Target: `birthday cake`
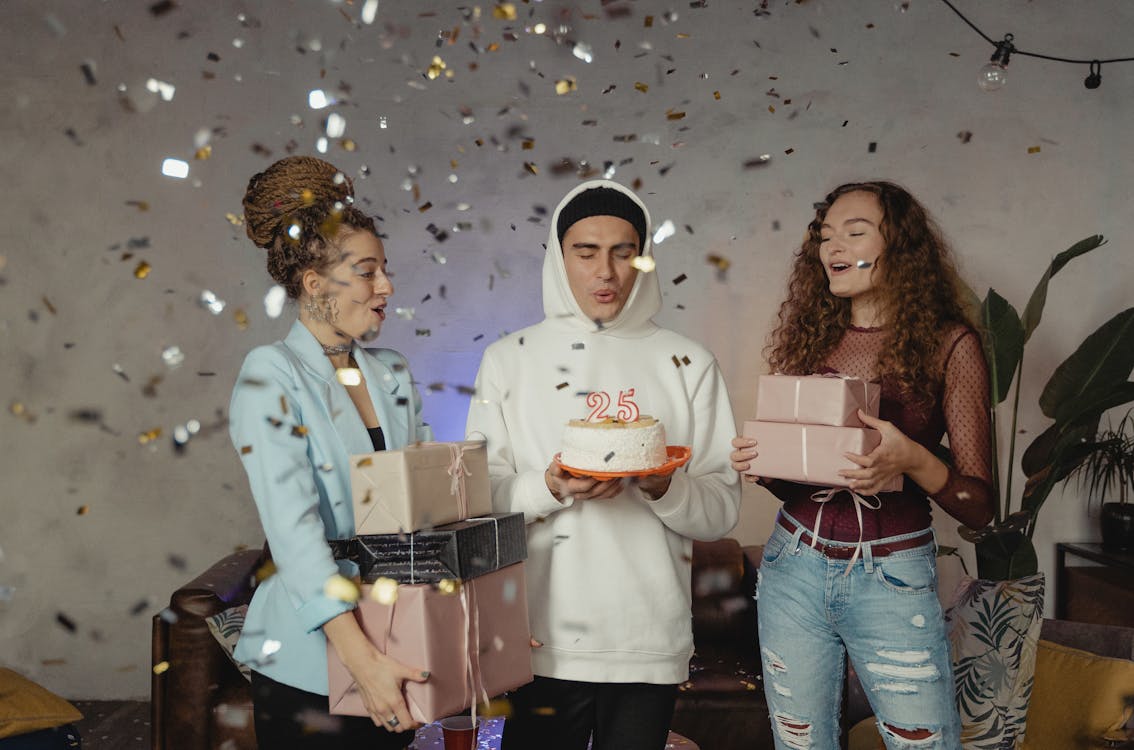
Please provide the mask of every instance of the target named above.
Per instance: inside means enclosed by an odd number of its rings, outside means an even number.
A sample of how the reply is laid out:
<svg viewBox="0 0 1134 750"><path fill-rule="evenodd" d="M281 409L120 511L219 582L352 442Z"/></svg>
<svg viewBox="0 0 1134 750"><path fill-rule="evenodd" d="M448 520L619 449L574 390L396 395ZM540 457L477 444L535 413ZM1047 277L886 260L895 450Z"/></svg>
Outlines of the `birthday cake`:
<svg viewBox="0 0 1134 750"><path fill-rule="evenodd" d="M648 470L665 464L667 459L665 429L659 421L649 416L641 416L632 422L607 417L599 421L571 420L565 428L561 444L560 460L563 465L580 470L611 472L627 472Z"/></svg>

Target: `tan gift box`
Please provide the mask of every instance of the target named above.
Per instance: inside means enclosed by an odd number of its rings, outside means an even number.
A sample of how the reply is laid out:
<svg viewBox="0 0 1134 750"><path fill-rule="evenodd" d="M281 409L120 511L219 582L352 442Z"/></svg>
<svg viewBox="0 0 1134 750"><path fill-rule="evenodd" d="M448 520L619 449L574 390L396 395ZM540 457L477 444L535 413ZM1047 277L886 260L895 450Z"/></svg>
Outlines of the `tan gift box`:
<svg viewBox="0 0 1134 750"><path fill-rule="evenodd" d="M880 384L840 375L811 375L807 376L763 375L758 377L756 421L855 427L866 427L856 414L859 408L872 417L878 417L881 391Z"/></svg>
<svg viewBox="0 0 1134 750"><path fill-rule="evenodd" d="M416 721L429 722L461 712L474 703L494 697L532 681L530 634L523 563L517 563L460 584L460 593L445 593L435 584L398 585L396 601L386 605L370 598L371 586L364 584L356 615L364 632L380 651L406 665L431 672L425 683L405 682L404 693L411 714ZM353 679L332 645L328 645L329 706L332 714L368 716Z"/></svg>
<svg viewBox="0 0 1134 750"><path fill-rule="evenodd" d="M848 487L848 480L838 475L840 470L861 468L842 454L849 452L865 456L881 443L881 434L876 430L868 428L843 427L751 420L744 423L742 435L757 440L758 456L744 473L767 478L781 479L826 487ZM879 491L897 491L902 489L903 478L900 474Z"/></svg>
<svg viewBox="0 0 1134 750"><path fill-rule="evenodd" d="M351 456L351 483L356 535L401 533L420 530L473 517L490 515L492 511L491 488L488 474L486 445L483 441L464 441L453 443L417 443L400 449Z"/></svg>

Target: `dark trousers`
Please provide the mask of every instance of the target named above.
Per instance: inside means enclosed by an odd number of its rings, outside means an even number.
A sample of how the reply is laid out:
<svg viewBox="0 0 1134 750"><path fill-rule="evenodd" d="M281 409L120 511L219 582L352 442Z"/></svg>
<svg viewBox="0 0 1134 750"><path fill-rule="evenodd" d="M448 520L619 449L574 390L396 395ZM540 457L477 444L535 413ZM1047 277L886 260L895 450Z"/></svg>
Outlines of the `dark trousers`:
<svg viewBox="0 0 1134 750"><path fill-rule="evenodd" d="M399 750L406 747L413 741L415 732L391 733L375 725L369 717L330 715L327 696L312 693L277 682L253 670L252 683L255 728L259 750L339 750L343 748L365 748L369 750Z"/></svg>
<svg viewBox="0 0 1134 750"><path fill-rule="evenodd" d="M509 694L512 714L505 722L501 750L585 750L593 734L592 750L664 750L676 700L677 686L636 683L592 683L561 680L536 676L534 681Z"/></svg>

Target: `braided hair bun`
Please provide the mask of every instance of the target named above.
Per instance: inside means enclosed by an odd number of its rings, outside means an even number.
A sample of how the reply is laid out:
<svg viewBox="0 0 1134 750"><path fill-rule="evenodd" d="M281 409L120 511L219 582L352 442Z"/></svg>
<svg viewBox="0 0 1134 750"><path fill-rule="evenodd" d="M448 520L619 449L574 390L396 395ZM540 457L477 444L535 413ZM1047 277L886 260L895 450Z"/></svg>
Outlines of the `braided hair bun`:
<svg viewBox="0 0 1134 750"><path fill-rule="evenodd" d="M372 218L353 207L353 185L350 179L335 166L318 158L303 156L290 156L277 161L250 179L243 200L246 233L257 246L267 250L267 265L270 276L294 299L300 296L302 272L313 268L321 273L338 261L338 254L334 250L334 241L345 228L377 232Z"/></svg>

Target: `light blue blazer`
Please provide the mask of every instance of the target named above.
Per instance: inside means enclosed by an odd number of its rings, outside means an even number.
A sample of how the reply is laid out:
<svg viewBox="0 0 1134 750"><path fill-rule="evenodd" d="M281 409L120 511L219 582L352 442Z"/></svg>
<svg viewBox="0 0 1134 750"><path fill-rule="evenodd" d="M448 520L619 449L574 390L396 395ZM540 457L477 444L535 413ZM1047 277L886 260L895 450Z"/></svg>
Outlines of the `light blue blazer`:
<svg viewBox="0 0 1134 750"><path fill-rule="evenodd" d="M335 369L312 333L297 320L285 340L251 350L244 362L230 402L230 436L249 478L250 487L277 570L254 593L235 652L236 659L275 680L314 693L328 694L326 640L321 625L355 606L324 595L324 582L337 572L350 578L358 572L354 563L334 560L326 540L348 538L355 533L350 483L349 456L373 451L371 439L346 389L336 380ZM366 382L389 449L399 449L415 441L432 439L431 430L421 421L421 402L403 355L388 349L367 350L355 344L353 353Z"/></svg>

